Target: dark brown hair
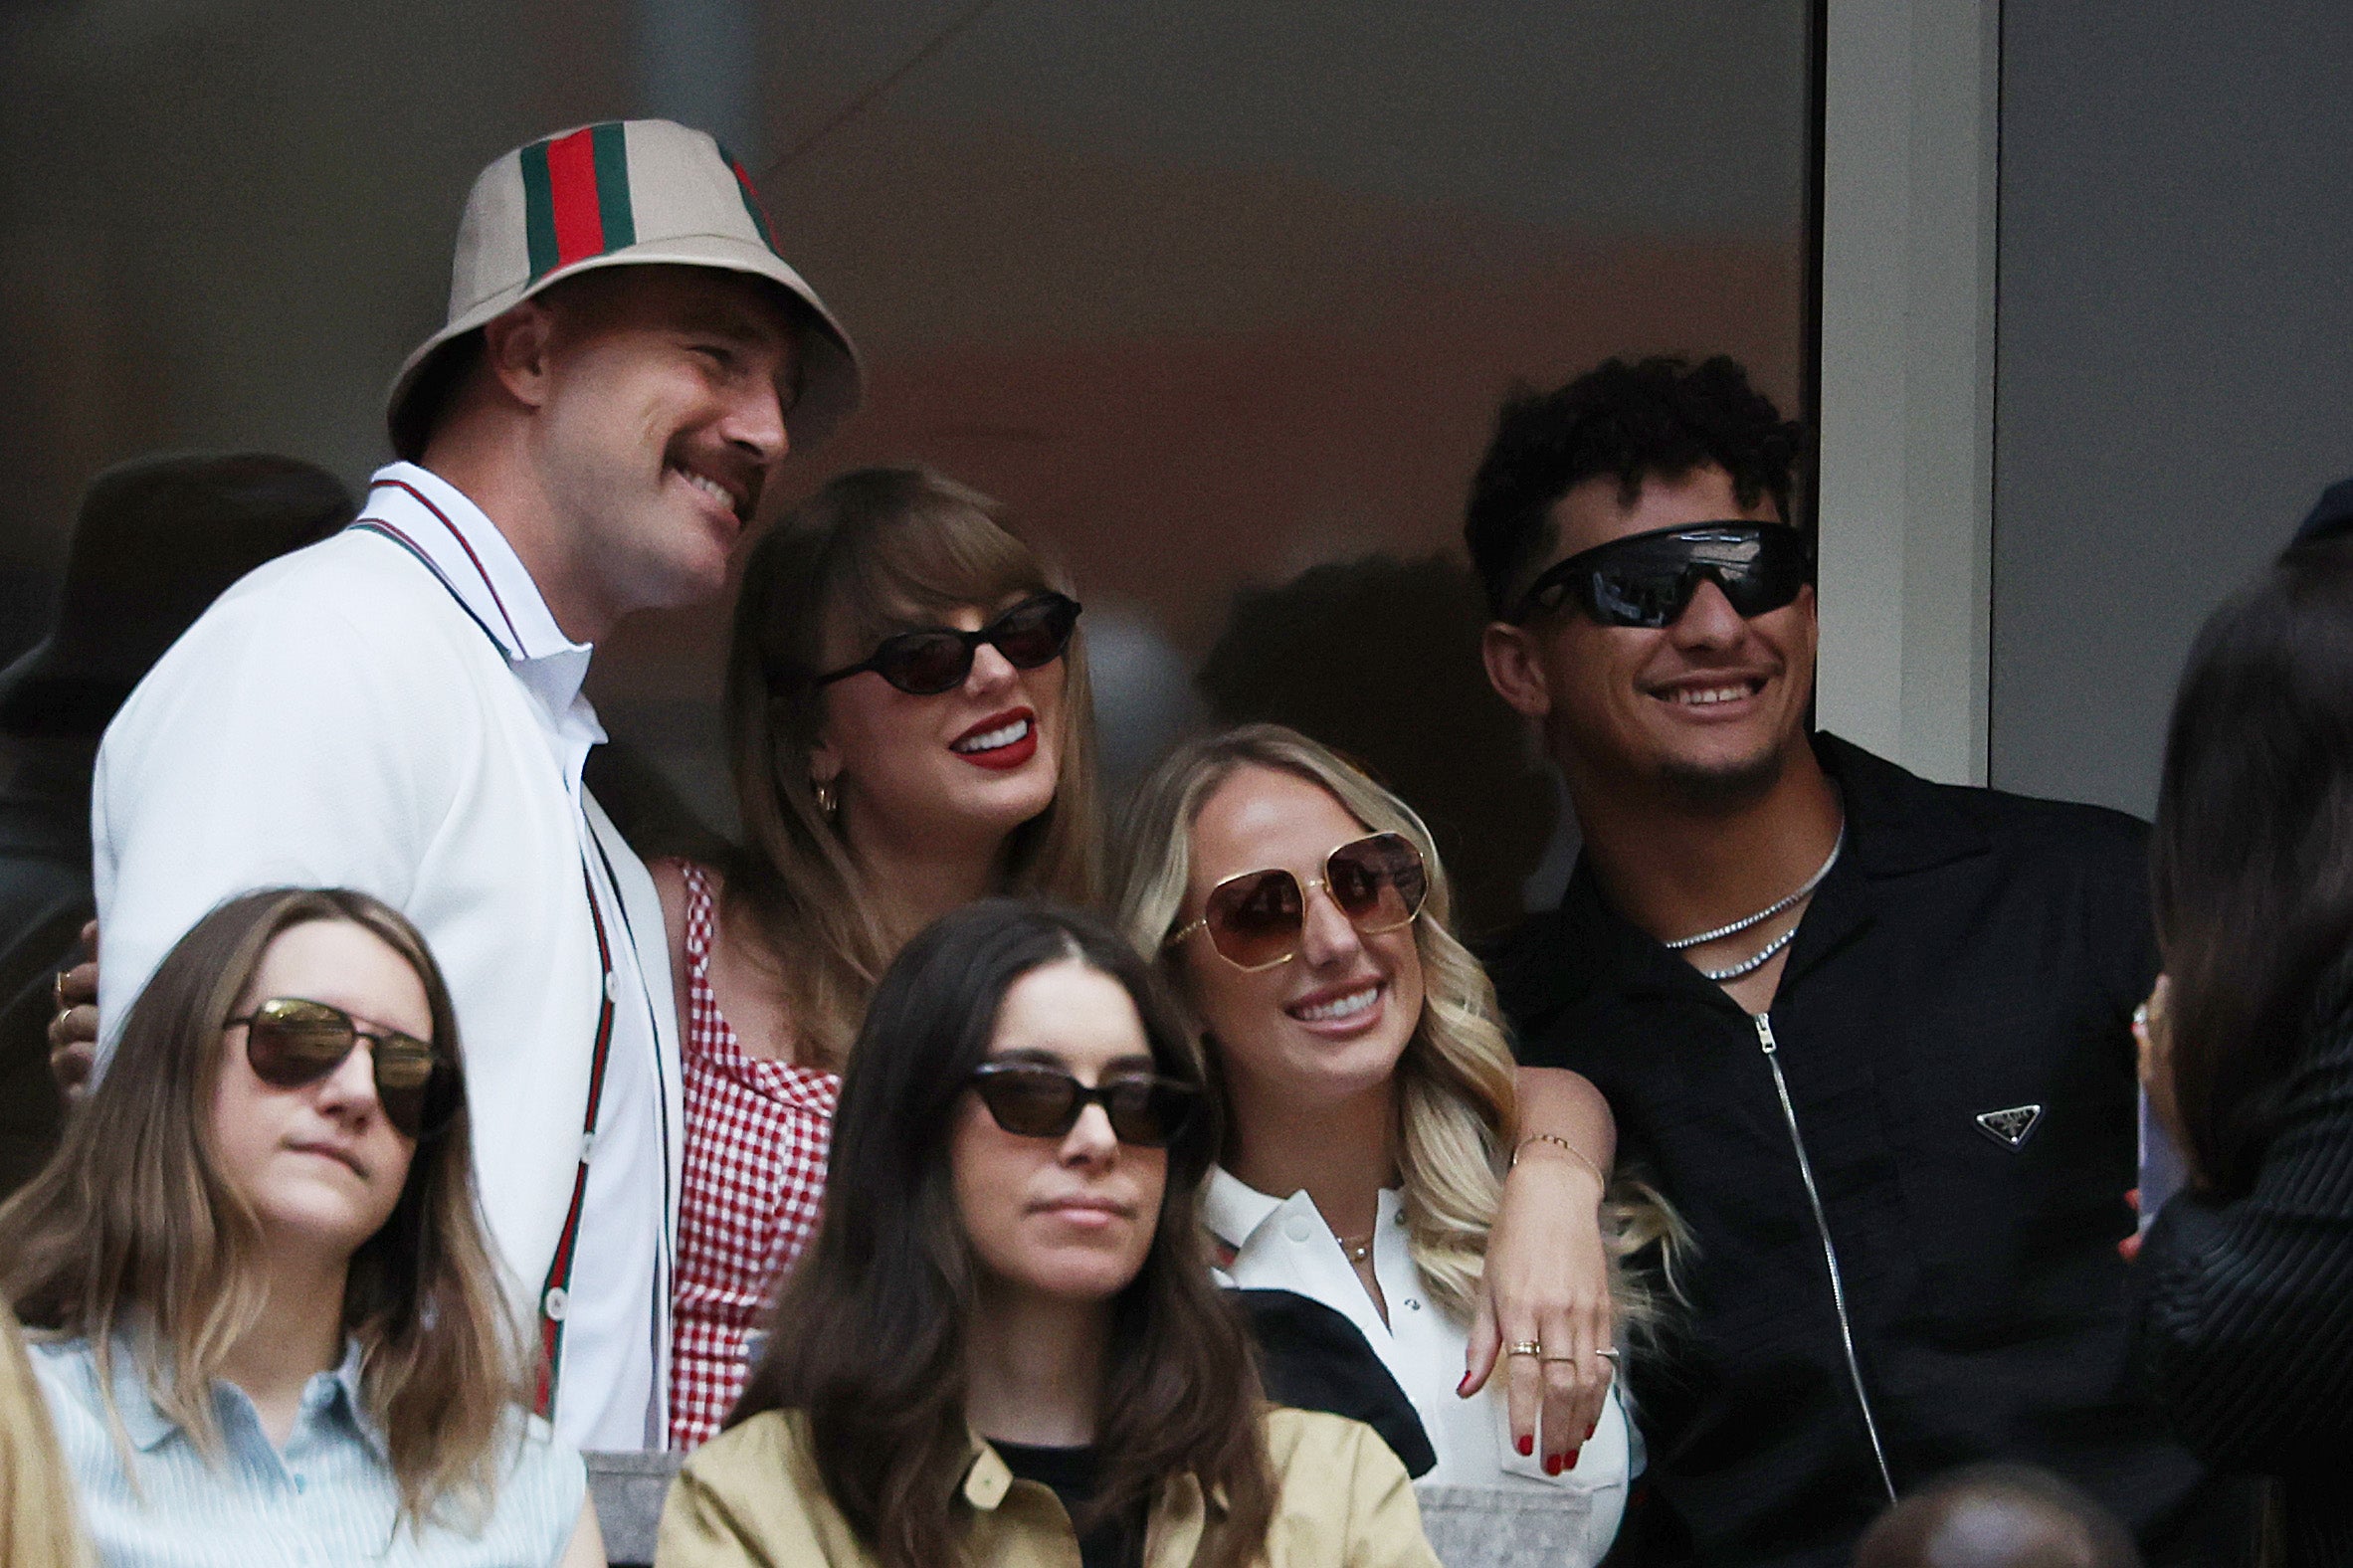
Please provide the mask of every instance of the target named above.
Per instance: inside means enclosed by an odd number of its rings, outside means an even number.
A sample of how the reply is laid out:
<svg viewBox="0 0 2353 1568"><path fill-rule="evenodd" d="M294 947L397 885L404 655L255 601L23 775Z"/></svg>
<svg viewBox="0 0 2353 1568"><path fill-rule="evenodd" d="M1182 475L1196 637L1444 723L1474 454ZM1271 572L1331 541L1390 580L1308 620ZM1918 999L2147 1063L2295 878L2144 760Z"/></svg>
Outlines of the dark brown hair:
<svg viewBox="0 0 2353 1568"><path fill-rule="evenodd" d="M2166 1019L2174 1096L2198 1174L2224 1198L2249 1192L2273 1131L2288 1081L2326 1020L2313 1015L2325 982L2353 947L2353 538L2299 546L2212 616L2195 642L2173 710L2152 845L2154 914L2171 992ZM2343 1006L2348 976L2339 976L2334 1003Z"/></svg>
<svg viewBox="0 0 2353 1568"><path fill-rule="evenodd" d="M1068 587L1007 527L996 503L926 469L863 469L835 478L756 544L747 559L729 650L724 700L730 762L747 849L728 863L724 896L730 918L749 917L772 954L793 956L779 971L799 1060L810 1066L839 1066L891 949L847 844L816 800L807 765L824 721L819 687L829 629L863 650L886 636L964 606L990 607L1017 595ZM1088 905L1098 893L1100 841L1091 696L1081 630L1064 654L1064 737L1056 799L1046 812L1015 830L1006 846L998 889Z"/></svg>
<svg viewBox="0 0 2353 1568"><path fill-rule="evenodd" d="M112 1388L111 1357L118 1336L128 1343L154 1403L213 1457L222 1451L210 1391L226 1356L265 1309L252 1266L262 1238L256 1216L219 1169L211 1116L231 1020L273 940L292 927L315 921L348 921L379 937L414 968L429 1000L435 1045L460 1061L455 1011L443 976L416 928L400 913L362 892L280 888L245 894L214 909L176 943L132 1007L111 1060L45 1169L0 1209L0 1289L30 1328L89 1341L102 1390ZM438 1131L418 1143L394 1213L351 1257L342 1311L345 1328L362 1345L362 1403L384 1433L406 1519L419 1526L453 1502L462 1520L488 1509L518 1422L523 1364L480 1220L472 1170L469 1120L462 1090Z"/></svg>
<svg viewBox="0 0 2353 1568"><path fill-rule="evenodd" d="M1157 1072L1200 1086L1203 1071L1143 959L1100 919L1071 909L992 898L943 916L909 942L879 985L847 1070L833 1130L825 1210L817 1237L784 1285L767 1348L728 1424L777 1408L807 1412L813 1463L835 1504L886 1568L927 1568L962 1560L958 1483L972 1457L965 1417L966 1350L975 1273L944 1153L969 1076L988 1054L1002 997L1026 973L1072 959L1116 979L1135 1003ZM1212 1109L1196 1117L1168 1151L1165 1189L1151 1247L1136 1276L1115 1299L1107 1375L1095 1430L1101 1487L1078 1529L1153 1497L1171 1476L1191 1472L1214 1503L1198 1561L1213 1568L1240 1568L1262 1552L1275 1498L1262 1428L1263 1398L1245 1329L1211 1278L1197 1209L1219 1134Z"/></svg>

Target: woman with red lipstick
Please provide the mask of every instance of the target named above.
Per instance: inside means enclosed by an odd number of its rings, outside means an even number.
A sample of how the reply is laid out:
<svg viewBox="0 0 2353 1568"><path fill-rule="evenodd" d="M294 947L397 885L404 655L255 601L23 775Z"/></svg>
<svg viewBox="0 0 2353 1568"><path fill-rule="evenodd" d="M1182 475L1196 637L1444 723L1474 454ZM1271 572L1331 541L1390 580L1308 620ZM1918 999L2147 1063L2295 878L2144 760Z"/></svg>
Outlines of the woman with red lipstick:
<svg viewBox="0 0 2353 1568"><path fill-rule="evenodd" d="M408 919L364 893L282 888L246 894L212 911L170 950L130 1011L112 1058L46 1169L0 1210L0 1287L34 1334L32 1353L98 1561L116 1568L241 1568L266 1541L285 1562L596 1565L605 1560L579 1455L525 1414L531 1385L478 1210L453 1003L439 969Z"/></svg>
<svg viewBox="0 0 2353 1568"><path fill-rule="evenodd" d="M688 1460L666 1505L656 1559L671 1568L786 1563L834 1568L1015 1568L1072 1563L1103 1568L1436 1568L1404 1468L1370 1429L1331 1415L1266 1408L1239 1321L1213 1288L1198 1223L1201 1182L1214 1156L1216 1118L1201 1069L1144 960L1091 915L993 898L946 915L908 943L876 991L841 1093L830 1195L817 1239L787 1284L773 1337L727 1430Z"/></svg>
<svg viewBox="0 0 2353 1568"><path fill-rule="evenodd" d="M686 1142L675 1293L671 1446L689 1449L716 1431L742 1386L755 1325L779 1274L798 1254L817 1218L839 1075L877 979L904 939L938 914L992 893L1036 892L1082 904L1096 895L1099 835L1091 712L1078 604L987 498L923 469L857 471L834 479L751 549L737 606L725 684L729 749L746 847L715 865L657 860L652 868L669 916L685 1061Z"/></svg>
<svg viewBox="0 0 2353 1568"><path fill-rule="evenodd" d="M1604 1163L1521 1121L1514 1071L1483 971L1448 930L1449 890L1424 826L1407 806L1312 740L1275 725L1251 725L1181 747L1140 788L1128 821L1122 922L1142 949L1156 954L1207 1046L1229 1115L1204 1214L1229 1278L1242 1286L1292 1289L1352 1319L1418 1412L1439 1462L1429 1478L1459 1483L1551 1485L1581 1493L1588 1503L1583 1562L1597 1561L1614 1538L1630 1475L1630 1433L1614 1387L1615 1330L1575 1316L1502 1325L1505 1358L1524 1386L1564 1368L1585 1371L1597 1396L1587 1405L1547 1399L1540 1424L1515 1416L1501 1388L1474 1400L1463 1368L1482 1323L1481 1285L1509 1188L1532 1154L1583 1168L1585 1225L1599 1248ZM1614 1211L1608 1230L1617 1251L1660 1238L1671 1224L1656 1206Z"/></svg>

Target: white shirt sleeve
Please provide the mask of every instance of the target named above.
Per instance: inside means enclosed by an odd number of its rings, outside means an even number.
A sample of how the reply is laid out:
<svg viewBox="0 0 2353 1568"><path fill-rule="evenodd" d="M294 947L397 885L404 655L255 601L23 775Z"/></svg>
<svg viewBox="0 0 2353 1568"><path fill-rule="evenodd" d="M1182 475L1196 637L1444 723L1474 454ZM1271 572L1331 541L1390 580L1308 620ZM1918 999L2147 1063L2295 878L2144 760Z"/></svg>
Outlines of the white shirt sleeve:
<svg viewBox="0 0 2353 1568"><path fill-rule="evenodd" d="M206 613L140 684L104 734L93 791L94 874L100 928L101 1063L118 1039L130 1006L174 943L202 916L229 897L270 885L352 887L405 908L435 830L453 806L455 769L448 753L473 727L451 715L474 699L447 647L412 627L404 639L380 606L347 606L321 590L335 573L278 571L242 584Z"/></svg>

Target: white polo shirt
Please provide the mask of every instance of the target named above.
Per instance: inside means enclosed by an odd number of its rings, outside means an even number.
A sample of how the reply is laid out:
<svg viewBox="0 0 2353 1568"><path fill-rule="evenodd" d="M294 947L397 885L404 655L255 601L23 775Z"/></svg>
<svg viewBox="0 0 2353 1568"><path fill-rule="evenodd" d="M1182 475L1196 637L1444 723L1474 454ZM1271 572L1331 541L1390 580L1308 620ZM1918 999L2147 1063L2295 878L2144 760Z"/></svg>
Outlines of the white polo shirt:
<svg viewBox="0 0 2353 1568"><path fill-rule="evenodd" d="M1389 1312L1385 1322L1325 1221L1306 1191L1281 1200L1260 1192L1218 1166L1211 1174L1202 1212L1208 1231L1234 1255L1219 1273L1237 1287L1286 1289L1333 1308L1356 1325L1415 1409L1436 1455L1437 1466L1420 1479L1428 1483L1494 1486L1541 1485L1580 1495L1588 1503L1583 1556L1571 1560L1581 1568L1597 1562L1617 1535L1631 1476L1630 1431L1614 1385L1576 1466L1557 1476L1545 1475L1539 1456L1521 1457L1512 1445L1501 1367L1480 1394L1465 1400L1456 1394L1467 1363L1468 1328L1433 1298L1410 1252L1399 1192L1380 1192L1371 1262Z"/></svg>
<svg viewBox="0 0 2353 1568"><path fill-rule="evenodd" d="M488 517L452 486L414 464L379 471L359 521L335 537L263 566L232 587L152 669L106 731L98 760L93 805L96 886L102 936L100 1018L105 1051L161 958L197 918L228 897L274 883L359 888L402 910L422 929L450 982L463 1039L478 1187L514 1298L539 1334L552 1321L561 1333L554 1425L581 1449L662 1448L667 1395L670 1277L684 1132L677 1029L661 910L649 876L581 785L582 761L604 734L581 689L592 649L565 639L520 560ZM592 1151L568 1288L541 1309L585 1149ZM593 1146L582 1135L607 975L614 1010Z"/></svg>

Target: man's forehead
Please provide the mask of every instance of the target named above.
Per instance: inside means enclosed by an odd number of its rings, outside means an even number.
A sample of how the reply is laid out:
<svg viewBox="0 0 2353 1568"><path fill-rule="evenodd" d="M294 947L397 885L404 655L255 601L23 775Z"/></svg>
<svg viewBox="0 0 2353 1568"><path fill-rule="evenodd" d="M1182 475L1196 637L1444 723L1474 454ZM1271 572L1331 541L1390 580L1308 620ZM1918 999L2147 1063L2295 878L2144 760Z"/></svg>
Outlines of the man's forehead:
<svg viewBox="0 0 2353 1568"><path fill-rule="evenodd" d="M1714 464L1704 464L1677 476L1645 476L1630 501L1621 479L1615 474L1592 476L1572 487L1553 506L1549 514L1556 540L1548 558L1555 561L1624 537L1681 524L1742 518L1763 521L1783 521L1771 494L1761 492L1752 504L1742 505L1729 473Z"/></svg>
<svg viewBox="0 0 2353 1568"><path fill-rule="evenodd" d="M790 309L774 285L753 276L724 269L675 265L639 265L600 269L576 276L577 287L565 298L591 316L644 323L655 320L678 329L708 331L734 338L789 346L795 337Z"/></svg>

